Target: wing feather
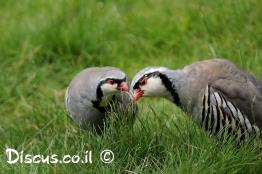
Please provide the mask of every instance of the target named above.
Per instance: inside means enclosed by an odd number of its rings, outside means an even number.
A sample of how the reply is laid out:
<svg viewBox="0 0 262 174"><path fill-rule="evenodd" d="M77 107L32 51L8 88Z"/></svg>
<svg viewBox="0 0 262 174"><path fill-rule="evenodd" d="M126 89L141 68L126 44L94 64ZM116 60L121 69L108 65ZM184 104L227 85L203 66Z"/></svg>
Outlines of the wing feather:
<svg viewBox="0 0 262 174"><path fill-rule="evenodd" d="M208 85L206 88L203 99L202 122L203 127L208 131L209 131L213 134L217 134L220 137L227 137L231 135L235 135L237 137L237 141L241 141L259 133L261 131L256 124L252 124L246 115L242 113L240 109L235 106L232 102L227 100L222 93Z"/></svg>

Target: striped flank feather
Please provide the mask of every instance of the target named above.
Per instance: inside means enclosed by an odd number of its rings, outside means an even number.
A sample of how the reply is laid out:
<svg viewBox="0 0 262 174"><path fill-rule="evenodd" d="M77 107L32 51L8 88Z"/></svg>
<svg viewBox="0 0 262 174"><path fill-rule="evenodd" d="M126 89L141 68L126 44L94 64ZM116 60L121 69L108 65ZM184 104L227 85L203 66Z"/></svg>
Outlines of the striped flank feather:
<svg viewBox="0 0 262 174"><path fill-rule="evenodd" d="M256 125L252 125L246 116L236 107L231 102L226 100L225 97L211 87L207 85L203 98L203 105L201 122L204 129L214 135L218 135L218 137L223 137L236 136L238 142L246 140L251 136L257 135L260 133L260 129Z"/></svg>

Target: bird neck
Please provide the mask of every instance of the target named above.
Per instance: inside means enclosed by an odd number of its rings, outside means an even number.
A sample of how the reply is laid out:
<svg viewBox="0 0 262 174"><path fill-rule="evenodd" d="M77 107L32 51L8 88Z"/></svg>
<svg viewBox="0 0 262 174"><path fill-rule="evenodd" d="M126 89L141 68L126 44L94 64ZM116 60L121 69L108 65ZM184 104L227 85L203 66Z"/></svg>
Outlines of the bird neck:
<svg viewBox="0 0 262 174"><path fill-rule="evenodd" d="M94 107L100 111L101 113L105 113L105 112L110 110L110 108L112 105L116 100L116 99L115 95L113 95L109 97L102 97L101 100L92 101Z"/></svg>
<svg viewBox="0 0 262 174"><path fill-rule="evenodd" d="M165 97L175 103L177 106L181 107L181 102L179 93L180 85L179 80L180 74L180 70L167 70L166 72L162 73L159 75L162 81L166 88L169 92L171 94L170 97Z"/></svg>
<svg viewBox="0 0 262 174"><path fill-rule="evenodd" d="M99 104L100 107L107 107L110 103L111 102L114 95L113 93L112 95L102 96L102 97Z"/></svg>
<svg viewBox="0 0 262 174"><path fill-rule="evenodd" d="M100 111L100 112L104 113L108 108L113 101L114 103L115 98L115 94L109 95L104 96L102 90L101 91L101 87L100 85L97 89L96 94L97 92L97 97L96 95L97 100L93 101L92 102L94 107Z"/></svg>

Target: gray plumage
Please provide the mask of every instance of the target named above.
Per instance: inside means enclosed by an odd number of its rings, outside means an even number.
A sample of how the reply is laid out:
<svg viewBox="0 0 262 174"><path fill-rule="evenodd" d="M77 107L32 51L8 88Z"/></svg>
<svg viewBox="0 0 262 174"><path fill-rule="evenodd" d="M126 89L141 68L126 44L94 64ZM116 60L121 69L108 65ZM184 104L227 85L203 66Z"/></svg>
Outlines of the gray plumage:
<svg viewBox="0 0 262 174"><path fill-rule="evenodd" d="M184 69L173 70L163 67L149 67L142 70L136 75L132 81L131 87L135 90L143 86L139 85L139 81L149 74L152 78L160 77L168 92L169 93L165 94L161 96L169 99L178 105L186 112L192 116L193 120L201 124L203 128L214 134L218 134L222 132L236 135L238 140L245 139L251 135L258 134L262 128L262 114L261 110L262 104L262 81L257 79L251 74L240 68L231 62L223 59L213 59L194 63L183 68ZM155 95L147 95L151 97Z"/></svg>
<svg viewBox="0 0 262 174"><path fill-rule="evenodd" d="M133 101L131 96L126 92L122 92L116 91L109 95L105 95L101 90L101 85L104 81L109 79L113 79L117 81L126 81L126 74L121 71L120 69L112 67L91 67L93 68L88 68L82 71L74 77L66 91L65 98L65 105L69 114L72 118L80 127L85 128L89 124L94 127L98 129L102 129L105 121L106 111L110 110L113 103L118 108L123 111L132 110L133 112L132 116L135 117L137 110L137 106Z"/></svg>

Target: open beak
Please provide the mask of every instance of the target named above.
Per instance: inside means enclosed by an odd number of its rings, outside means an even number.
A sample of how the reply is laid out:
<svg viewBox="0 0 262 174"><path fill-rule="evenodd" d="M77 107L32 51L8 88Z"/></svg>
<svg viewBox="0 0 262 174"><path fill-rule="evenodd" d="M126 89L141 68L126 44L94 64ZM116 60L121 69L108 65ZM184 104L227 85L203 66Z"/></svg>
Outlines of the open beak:
<svg viewBox="0 0 262 174"><path fill-rule="evenodd" d="M128 86L126 82L121 82L119 86L118 85L118 90L128 92Z"/></svg>
<svg viewBox="0 0 262 174"><path fill-rule="evenodd" d="M137 90L134 90L133 99L136 101L138 101L140 97L144 96L143 95L143 91L139 89L135 89Z"/></svg>

